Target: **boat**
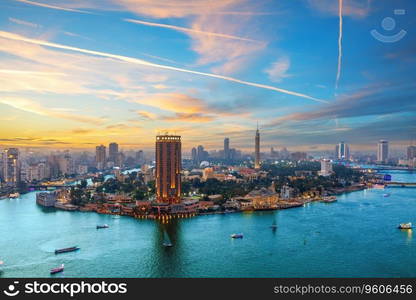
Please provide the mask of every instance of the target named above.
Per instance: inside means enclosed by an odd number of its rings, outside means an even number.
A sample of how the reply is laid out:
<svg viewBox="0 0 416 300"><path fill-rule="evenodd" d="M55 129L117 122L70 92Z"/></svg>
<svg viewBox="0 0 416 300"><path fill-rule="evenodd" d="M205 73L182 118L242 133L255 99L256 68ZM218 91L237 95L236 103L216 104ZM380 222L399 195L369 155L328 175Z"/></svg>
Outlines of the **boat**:
<svg viewBox="0 0 416 300"><path fill-rule="evenodd" d="M9 194L9 198L16 198L20 197L20 194L16 192L17 193L13 193Z"/></svg>
<svg viewBox="0 0 416 300"><path fill-rule="evenodd" d="M322 199L321 202L326 203L332 203L337 201L337 198L334 196L331 196L327 197L323 197L323 201Z"/></svg>
<svg viewBox="0 0 416 300"><path fill-rule="evenodd" d="M59 249L55 250L55 254L58 254L63 253L76 251L80 249L79 247L75 246L72 247Z"/></svg>
<svg viewBox="0 0 416 300"><path fill-rule="evenodd" d="M402 223L397 227L400 229L412 229L412 223L408 222L410 223Z"/></svg>
<svg viewBox="0 0 416 300"><path fill-rule="evenodd" d="M97 224L96 229L102 229L109 228L109 225L105 224L103 225L98 225Z"/></svg>
<svg viewBox="0 0 416 300"><path fill-rule="evenodd" d="M371 187L374 189L384 189L385 187L385 185L383 184L375 184Z"/></svg>
<svg viewBox="0 0 416 300"><path fill-rule="evenodd" d="M63 263L60 267L54 268L50 270L50 273L51 275L54 274L61 272L65 271L64 270L64 265Z"/></svg>
<svg viewBox="0 0 416 300"><path fill-rule="evenodd" d="M277 227L276 221L273 221L272 225L269 227L272 229L277 229L278 225Z"/></svg>
<svg viewBox="0 0 416 300"><path fill-rule="evenodd" d="M171 247L173 246L172 242L171 242L169 237L166 231L164 233L164 237L163 246L166 247Z"/></svg>
<svg viewBox="0 0 416 300"><path fill-rule="evenodd" d="M383 194L383 197L389 197L390 195L390 193L387 193Z"/></svg>
<svg viewBox="0 0 416 300"><path fill-rule="evenodd" d="M235 239L239 239L243 238L243 234L242 233L238 234L235 233L231 235L231 238Z"/></svg>

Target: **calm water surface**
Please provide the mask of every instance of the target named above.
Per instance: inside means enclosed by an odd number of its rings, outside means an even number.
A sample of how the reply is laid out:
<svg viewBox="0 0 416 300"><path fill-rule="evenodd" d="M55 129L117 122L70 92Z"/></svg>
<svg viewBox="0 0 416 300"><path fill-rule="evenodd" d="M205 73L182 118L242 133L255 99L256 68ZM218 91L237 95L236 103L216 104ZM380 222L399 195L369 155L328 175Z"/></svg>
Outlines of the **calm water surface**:
<svg viewBox="0 0 416 300"><path fill-rule="evenodd" d="M18 199L0 200L0 259L6 263L0 270L0 277L49 277L49 269L65 263L65 272L54 276L75 277L391 277L416 277L416 247L413 232L397 230L397 224L403 222L416 222L416 188L391 188L386 190L367 190L350 193L338 197L338 202L330 204L313 203L304 207L271 212L242 213L204 216L180 220L166 227L153 221L122 217L116 220L110 216L91 213L61 211L52 209L47 210L35 205L35 193L24 194ZM416 182L416 174L402 171L389 172L395 181ZM55 255L54 249L77 245L82 249L78 252ZM174 246L168 249L162 246L164 229L168 232ZM244 239L230 240L230 234L244 232ZM96 224L110 224L110 229L96 230ZM269 227L274 220L279 228L273 232ZM391 197L382 197L385 192L391 193Z"/></svg>

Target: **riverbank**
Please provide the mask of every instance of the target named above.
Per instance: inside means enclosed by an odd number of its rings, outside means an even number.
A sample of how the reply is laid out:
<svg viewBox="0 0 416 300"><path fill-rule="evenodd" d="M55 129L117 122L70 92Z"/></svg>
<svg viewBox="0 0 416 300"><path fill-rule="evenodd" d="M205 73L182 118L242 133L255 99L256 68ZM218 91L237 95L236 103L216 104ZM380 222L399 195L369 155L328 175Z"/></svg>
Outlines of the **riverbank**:
<svg viewBox="0 0 416 300"><path fill-rule="evenodd" d="M329 196L336 195L340 195L353 192L367 189L370 187L366 184L360 184L356 185L353 185L341 188L328 190L327 192Z"/></svg>

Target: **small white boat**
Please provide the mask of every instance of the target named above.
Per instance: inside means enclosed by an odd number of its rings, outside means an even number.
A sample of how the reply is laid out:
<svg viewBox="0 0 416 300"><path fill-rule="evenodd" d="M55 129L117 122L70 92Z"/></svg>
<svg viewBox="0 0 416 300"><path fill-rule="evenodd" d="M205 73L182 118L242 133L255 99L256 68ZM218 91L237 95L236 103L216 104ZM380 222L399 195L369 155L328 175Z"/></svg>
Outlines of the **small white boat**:
<svg viewBox="0 0 416 300"><path fill-rule="evenodd" d="M10 195L9 193L9 198L16 198L20 197L20 194L18 193L11 193Z"/></svg>
<svg viewBox="0 0 416 300"><path fill-rule="evenodd" d="M408 222L410 223L402 223L397 227L400 229L412 229L412 223Z"/></svg>
<svg viewBox="0 0 416 300"><path fill-rule="evenodd" d="M387 193L383 194L383 197L389 197L390 195L390 193Z"/></svg>
<svg viewBox="0 0 416 300"><path fill-rule="evenodd" d="M231 238L235 239L239 239L243 238L243 234L241 233L238 234L236 233L232 234L231 233Z"/></svg>
<svg viewBox="0 0 416 300"><path fill-rule="evenodd" d="M4 264L4 263L1 259L0 262L0 266Z"/></svg>

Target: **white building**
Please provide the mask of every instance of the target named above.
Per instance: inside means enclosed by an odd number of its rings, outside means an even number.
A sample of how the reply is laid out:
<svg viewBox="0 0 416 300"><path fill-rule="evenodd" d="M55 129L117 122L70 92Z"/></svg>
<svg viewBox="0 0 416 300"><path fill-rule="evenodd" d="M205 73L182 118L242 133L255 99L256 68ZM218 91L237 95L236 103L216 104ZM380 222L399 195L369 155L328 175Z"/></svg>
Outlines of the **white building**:
<svg viewBox="0 0 416 300"><path fill-rule="evenodd" d="M324 160L321 160L321 170L317 173L321 176L331 176L329 175L333 174L333 170L331 161L326 159L322 159Z"/></svg>
<svg viewBox="0 0 416 300"><path fill-rule="evenodd" d="M377 161L380 162L387 162L388 159L389 149L388 141L384 140L380 140L378 143L377 154Z"/></svg>

